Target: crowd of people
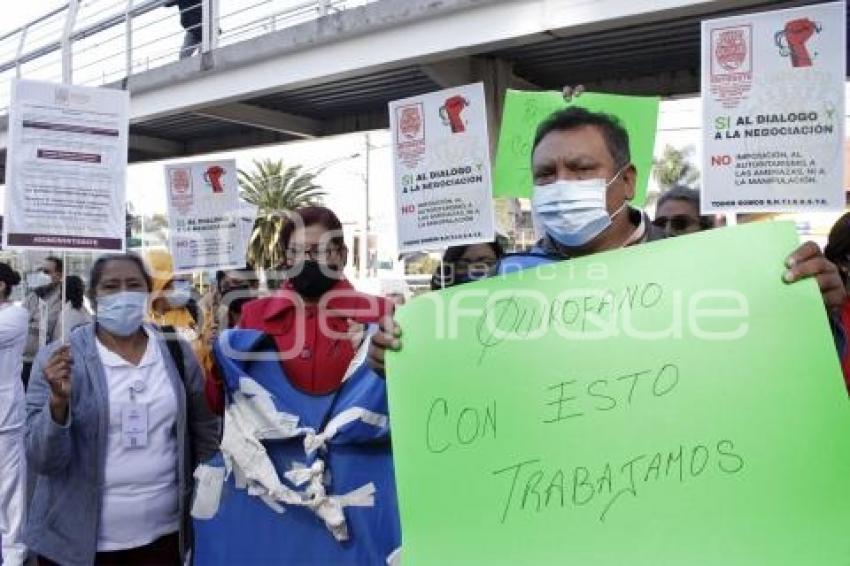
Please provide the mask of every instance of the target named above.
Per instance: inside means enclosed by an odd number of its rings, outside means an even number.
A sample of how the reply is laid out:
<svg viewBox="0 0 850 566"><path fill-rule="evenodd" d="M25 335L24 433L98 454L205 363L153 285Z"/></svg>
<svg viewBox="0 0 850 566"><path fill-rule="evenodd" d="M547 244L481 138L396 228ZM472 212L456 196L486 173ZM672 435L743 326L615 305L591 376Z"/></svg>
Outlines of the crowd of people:
<svg viewBox="0 0 850 566"><path fill-rule="evenodd" d="M3 564L22 565L30 556L41 565L140 564L183 564L192 552L197 564L268 563L265 547L274 546L278 563L394 563L402 540L393 481L386 383L384 361L386 350L402 350L402 330L393 318L394 301L358 292L343 275L349 256L339 219L329 208L312 206L293 211L281 234L282 287L264 291L253 267L218 272L209 293L200 298L187 277L174 274L168 253L104 255L93 264L86 289L78 276L65 276L61 259L50 256L28 280L29 294L20 306L8 300L22 276L0 262L0 530ZM574 107L554 113L539 128L532 147L533 217L542 237L530 252L507 254L502 240L448 249L430 284L434 292L501 274L715 228L716 219L700 215L698 191L677 186L661 197L653 218L631 205L637 177L624 127L613 117ZM833 228L825 252L811 242L789 251L784 280L817 279L846 376L850 376L845 334L850 322L850 215L843 216Z"/></svg>

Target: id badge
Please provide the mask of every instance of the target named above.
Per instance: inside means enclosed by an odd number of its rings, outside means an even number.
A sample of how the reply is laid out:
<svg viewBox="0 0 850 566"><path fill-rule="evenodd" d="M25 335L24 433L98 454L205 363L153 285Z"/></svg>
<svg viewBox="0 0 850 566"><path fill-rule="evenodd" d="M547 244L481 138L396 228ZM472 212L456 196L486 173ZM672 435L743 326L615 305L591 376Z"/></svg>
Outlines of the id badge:
<svg viewBox="0 0 850 566"><path fill-rule="evenodd" d="M147 405L133 402L124 405L121 410L122 436L122 441L124 448L133 449L146 447L148 442L148 416Z"/></svg>

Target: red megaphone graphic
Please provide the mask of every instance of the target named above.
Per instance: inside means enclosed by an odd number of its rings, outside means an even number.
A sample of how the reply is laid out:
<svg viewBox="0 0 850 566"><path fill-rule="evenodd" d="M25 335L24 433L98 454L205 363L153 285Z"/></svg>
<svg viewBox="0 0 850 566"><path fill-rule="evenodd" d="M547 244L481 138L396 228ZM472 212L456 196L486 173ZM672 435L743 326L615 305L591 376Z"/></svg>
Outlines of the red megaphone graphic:
<svg viewBox="0 0 850 566"><path fill-rule="evenodd" d="M226 170L219 166L210 166L204 174L204 180L211 185L214 193L223 193L224 191L221 179L226 172Z"/></svg>
<svg viewBox="0 0 850 566"><path fill-rule="evenodd" d="M791 56L792 67L808 67L812 66L812 60L808 51L805 46L806 42L817 32L821 32L821 26L807 18L802 18L786 22L783 30L775 33L775 43L780 49L781 56Z"/></svg>
<svg viewBox="0 0 850 566"><path fill-rule="evenodd" d="M469 101L460 95L456 95L447 99L443 106L439 110L440 116L444 124L450 125L452 133L465 132L465 125L461 117L462 111L469 106Z"/></svg>

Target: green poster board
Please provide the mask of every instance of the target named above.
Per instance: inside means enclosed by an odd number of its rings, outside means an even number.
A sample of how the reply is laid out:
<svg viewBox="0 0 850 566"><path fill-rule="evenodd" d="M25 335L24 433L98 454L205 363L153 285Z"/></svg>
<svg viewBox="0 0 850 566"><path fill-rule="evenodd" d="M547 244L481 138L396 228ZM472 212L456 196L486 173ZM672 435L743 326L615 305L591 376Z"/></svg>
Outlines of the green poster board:
<svg viewBox="0 0 850 566"><path fill-rule="evenodd" d="M642 97L592 93L585 93L567 103L561 93L549 91L545 92L531 92L507 90L493 174L495 197L531 197L533 183L531 173L531 150L536 127L554 111L572 105L582 106L592 111L609 113L619 118L628 131L633 162L639 172L633 205L639 208L644 205L649 177L651 171L659 102L659 97Z"/></svg>
<svg viewBox="0 0 850 566"><path fill-rule="evenodd" d="M847 565L850 555L850 407L821 297L813 279L786 286L781 280L785 258L799 243L791 223L764 223L717 230L550 265L418 297L396 314L405 334L403 352L388 357L391 420L406 565L458 564L703 565Z"/></svg>

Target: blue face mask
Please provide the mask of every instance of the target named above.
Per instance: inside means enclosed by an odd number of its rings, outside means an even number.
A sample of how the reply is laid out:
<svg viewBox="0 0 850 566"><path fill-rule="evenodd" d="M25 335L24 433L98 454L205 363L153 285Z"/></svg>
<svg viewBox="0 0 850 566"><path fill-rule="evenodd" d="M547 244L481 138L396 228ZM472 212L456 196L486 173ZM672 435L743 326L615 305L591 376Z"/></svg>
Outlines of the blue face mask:
<svg viewBox="0 0 850 566"><path fill-rule="evenodd" d="M110 333L119 336L130 336L140 328L147 309L148 293L124 291L102 296L97 299L96 317L97 323Z"/></svg>
<svg viewBox="0 0 850 566"><path fill-rule="evenodd" d="M602 178L583 180L561 180L545 185L534 186L532 202L534 219L550 237L564 246L573 247L583 246L598 236L612 224L612 219L626 208L626 202L610 216L606 206L606 193L608 186L622 173L624 167L608 182Z"/></svg>
<svg viewBox="0 0 850 566"><path fill-rule="evenodd" d="M187 281L178 280L173 282L173 289L166 292L166 297L170 306L176 308L185 307L191 298L191 284Z"/></svg>

